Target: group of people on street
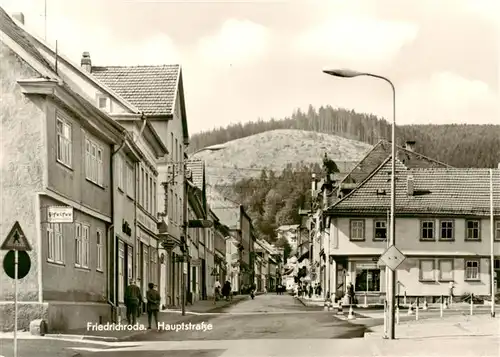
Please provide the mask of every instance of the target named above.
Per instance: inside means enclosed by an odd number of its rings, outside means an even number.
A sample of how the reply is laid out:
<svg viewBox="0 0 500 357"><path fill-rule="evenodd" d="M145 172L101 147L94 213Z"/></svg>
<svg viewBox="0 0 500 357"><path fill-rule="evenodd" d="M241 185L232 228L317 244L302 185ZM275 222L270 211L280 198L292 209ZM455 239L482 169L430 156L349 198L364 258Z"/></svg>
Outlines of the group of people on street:
<svg viewBox="0 0 500 357"><path fill-rule="evenodd" d="M296 292L297 296L302 297L307 297L311 299L313 295L316 297L320 297L322 296L322 292L323 290L320 283L316 283L313 287L313 284L303 283L305 284L302 284L298 285Z"/></svg>
<svg viewBox="0 0 500 357"><path fill-rule="evenodd" d="M152 321L154 317L156 327L158 330L158 312L160 308L160 304L161 300L159 292L155 289L156 287L154 283L148 283L148 290L146 294L146 302L143 299L140 288L136 285L135 281L132 280L125 290L124 303L125 301L127 321L129 325L135 325L137 322L137 317L140 316L140 309L144 303L145 303L148 316L148 329L151 329Z"/></svg>
<svg viewBox="0 0 500 357"><path fill-rule="evenodd" d="M226 301L230 301L232 298L232 290L231 283L227 279L223 286L221 286L221 285L218 279L217 279L214 285L214 304L216 304L216 301L220 300L222 298L226 300Z"/></svg>

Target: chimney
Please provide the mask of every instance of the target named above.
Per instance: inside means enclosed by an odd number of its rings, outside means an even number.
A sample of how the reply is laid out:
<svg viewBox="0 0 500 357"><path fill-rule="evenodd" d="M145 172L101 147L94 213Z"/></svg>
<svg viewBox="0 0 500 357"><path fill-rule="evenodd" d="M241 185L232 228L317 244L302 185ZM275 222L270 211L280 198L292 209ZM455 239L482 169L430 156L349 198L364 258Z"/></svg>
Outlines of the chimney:
<svg viewBox="0 0 500 357"><path fill-rule="evenodd" d="M405 149L412 152L416 149L415 148L416 142L414 141L406 141L405 145Z"/></svg>
<svg viewBox="0 0 500 357"><path fill-rule="evenodd" d="M24 14L20 12L17 12L12 14L12 18L16 20L22 24L24 25Z"/></svg>
<svg viewBox="0 0 500 357"><path fill-rule="evenodd" d="M91 73L91 62L90 53L86 51L87 52L83 52L81 60L81 68L88 72Z"/></svg>
<svg viewBox="0 0 500 357"><path fill-rule="evenodd" d="M413 196L414 194L414 177L412 175L408 175L407 180L407 195L409 196Z"/></svg>

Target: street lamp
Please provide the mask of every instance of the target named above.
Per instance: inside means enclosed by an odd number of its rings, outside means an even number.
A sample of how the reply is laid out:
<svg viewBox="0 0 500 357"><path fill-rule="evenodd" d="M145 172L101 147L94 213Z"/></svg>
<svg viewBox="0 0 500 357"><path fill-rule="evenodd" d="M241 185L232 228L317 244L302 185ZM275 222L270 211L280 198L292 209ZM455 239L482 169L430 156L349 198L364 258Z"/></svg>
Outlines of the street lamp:
<svg viewBox="0 0 500 357"><path fill-rule="evenodd" d="M181 244L183 267L183 277L181 286L182 292L182 315L185 316L186 298L187 293L186 288L186 280L188 274L184 272L187 267L187 263L189 258L187 229L190 227L197 228L206 228L211 226L207 220L189 220L188 215L188 188L187 181L188 179L186 165L190 158L186 157L183 162L182 166L183 178L183 218L182 235ZM222 145L213 145L215 146L201 148L193 153L192 156L202 151L216 151L226 148Z"/></svg>
<svg viewBox="0 0 500 357"><path fill-rule="evenodd" d="M390 227L389 246L393 245L395 246L395 196L395 171L396 149L395 137L396 125L396 93L394 85L388 78L378 75L364 72L360 72L348 69L324 69L323 72L336 77L349 78L364 76L372 77L386 81L391 86L393 94L393 107L392 130L392 138L391 183L391 196L390 219ZM390 339L395 339L395 315L396 273L386 267L388 270L388 276L389 284L388 288L389 292L388 297L389 319L388 323Z"/></svg>

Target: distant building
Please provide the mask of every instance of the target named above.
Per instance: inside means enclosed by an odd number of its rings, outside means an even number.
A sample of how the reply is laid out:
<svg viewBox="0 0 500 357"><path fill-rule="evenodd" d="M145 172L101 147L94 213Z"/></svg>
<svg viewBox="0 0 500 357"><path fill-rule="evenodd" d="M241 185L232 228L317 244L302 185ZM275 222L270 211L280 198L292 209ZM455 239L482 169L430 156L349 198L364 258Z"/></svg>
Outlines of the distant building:
<svg viewBox="0 0 500 357"><path fill-rule="evenodd" d="M455 285L454 295L469 294L480 296L489 295L491 290L490 236L490 224L494 225L494 251L498 253L494 264L500 266L500 219L490 222L490 169L421 168L409 169L398 158L396 168L396 245L407 258L397 270L397 295L428 297L434 299L447 294L450 281ZM326 221L325 228L329 234L325 235L325 253L329 258L331 265L330 287L339 295L345 294L345 285L352 281L358 297L367 296L367 303L383 299L387 290L385 275L386 267L378 259L386 248L389 227L387 216L390 206L390 178L391 162L389 157L370 176L346 196L326 209L323 213ZM500 216L500 170L493 170L494 217Z"/></svg>

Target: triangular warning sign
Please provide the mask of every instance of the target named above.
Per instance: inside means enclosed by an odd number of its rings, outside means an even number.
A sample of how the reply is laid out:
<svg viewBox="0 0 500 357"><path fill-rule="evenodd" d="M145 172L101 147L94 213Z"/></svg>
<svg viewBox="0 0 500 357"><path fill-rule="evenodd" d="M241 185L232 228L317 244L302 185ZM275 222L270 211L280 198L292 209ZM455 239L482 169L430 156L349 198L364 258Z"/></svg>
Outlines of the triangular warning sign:
<svg viewBox="0 0 500 357"><path fill-rule="evenodd" d="M27 251L31 251L32 249L23 231L22 230L18 221L16 221L0 248L0 250L8 250Z"/></svg>

